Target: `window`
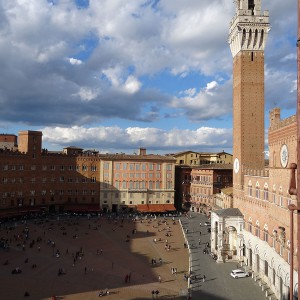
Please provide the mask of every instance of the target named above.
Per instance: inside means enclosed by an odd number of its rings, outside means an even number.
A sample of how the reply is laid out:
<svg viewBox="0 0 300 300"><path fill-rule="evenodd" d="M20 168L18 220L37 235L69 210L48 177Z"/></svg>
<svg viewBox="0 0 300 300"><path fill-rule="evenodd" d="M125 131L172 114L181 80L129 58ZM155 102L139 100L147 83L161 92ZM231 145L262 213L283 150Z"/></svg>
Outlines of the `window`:
<svg viewBox="0 0 300 300"><path fill-rule="evenodd" d="M47 169L47 165L43 165L42 168L43 171L46 171Z"/></svg>
<svg viewBox="0 0 300 300"><path fill-rule="evenodd" d="M161 164L157 164L157 170L160 171L161 169Z"/></svg>
<svg viewBox="0 0 300 300"><path fill-rule="evenodd" d="M140 170L140 164L136 164L135 166L135 170L138 171Z"/></svg>
<svg viewBox="0 0 300 300"><path fill-rule="evenodd" d="M256 186L256 198L260 199L260 191L259 186Z"/></svg>
<svg viewBox="0 0 300 300"><path fill-rule="evenodd" d="M61 165L60 168L61 171L65 170L65 166L63 165Z"/></svg>
<svg viewBox="0 0 300 300"><path fill-rule="evenodd" d="M279 206L283 206L283 198L281 194L279 197Z"/></svg>
<svg viewBox="0 0 300 300"><path fill-rule="evenodd" d="M105 198L107 198L107 193L104 193L103 196Z"/></svg>
<svg viewBox="0 0 300 300"><path fill-rule="evenodd" d="M3 170L8 170L8 165L3 165Z"/></svg>
<svg viewBox="0 0 300 300"><path fill-rule="evenodd" d="M109 169L109 164L110 163L106 162L104 164L104 169L107 170Z"/></svg>
<svg viewBox="0 0 300 300"><path fill-rule="evenodd" d="M264 189L264 200L268 201L269 196L268 191L268 189Z"/></svg>
<svg viewBox="0 0 300 300"><path fill-rule="evenodd" d="M82 171L87 171L88 169L88 168L86 165L82 165Z"/></svg>
<svg viewBox="0 0 300 300"><path fill-rule="evenodd" d="M170 164L167 165L167 170L170 171L172 171L172 165Z"/></svg>
<svg viewBox="0 0 300 300"><path fill-rule="evenodd" d="M142 165L142 171L145 171L146 169L146 164L144 162Z"/></svg>
<svg viewBox="0 0 300 300"><path fill-rule="evenodd" d="M279 252L280 256L283 256L284 246L282 245L280 245L280 252L279 250L280 254Z"/></svg>
<svg viewBox="0 0 300 300"><path fill-rule="evenodd" d="M36 170L36 166L35 165L31 165L31 170Z"/></svg>
<svg viewBox="0 0 300 300"><path fill-rule="evenodd" d="M124 162L122 167L124 171L125 170L127 169L127 164L125 163Z"/></svg>
<svg viewBox="0 0 300 300"><path fill-rule="evenodd" d="M97 167L94 165L91 166L91 171L95 171L93 172L97 171Z"/></svg>
<svg viewBox="0 0 300 300"><path fill-rule="evenodd" d="M8 184L8 178L4 177L3 176L2 182L6 184L7 182Z"/></svg>
<svg viewBox="0 0 300 300"><path fill-rule="evenodd" d="M116 170L120 170L120 168L121 164L120 163L116 163Z"/></svg>
<svg viewBox="0 0 300 300"><path fill-rule="evenodd" d="M154 164L149 164L149 170L153 171L154 169Z"/></svg>
<svg viewBox="0 0 300 300"><path fill-rule="evenodd" d="M96 182L96 177L91 177L91 182L94 183Z"/></svg>
<svg viewBox="0 0 300 300"><path fill-rule="evenodd" d="M264 241L267 242L268 242L268 233L265 229L264 231Z"/></svg>
<svg viewBox="0 0 300 300"><path fill-rule="evenodd" d="M248 225L248 229L251 234L252 232L252 223L249 223Z"/></svg>
<svg viewBox="0 0 300 300"><path fill-rule="evenodd" d="M252 196L252 186L249 186L248 189L248 194L251 198Z"/></svg>
<svg viewBox="0 0 300 300"><path fill-rule="evenodd" d="M255 235L258 237L260 237L260 231L259 226L256 226L255 229Z"/></svg>
<svg viewBox="0 0 300 300"><path fill-rule="evenodd" d="M134 169L134 164L130 164L130 170L133 171Z"/></svg>
<svg viewBox="0 0 300 300"><path fill-rule="evenodd" d="M127 184L126 181L123 181L122 184L122 188L125 189L127 188Z"/></svg>
<svg viewBox="0 0 300 300"><path fill-rule="evenodd" d="M72 171L73 170L73 166L71 164L69 167L69 171Z"/></svg>

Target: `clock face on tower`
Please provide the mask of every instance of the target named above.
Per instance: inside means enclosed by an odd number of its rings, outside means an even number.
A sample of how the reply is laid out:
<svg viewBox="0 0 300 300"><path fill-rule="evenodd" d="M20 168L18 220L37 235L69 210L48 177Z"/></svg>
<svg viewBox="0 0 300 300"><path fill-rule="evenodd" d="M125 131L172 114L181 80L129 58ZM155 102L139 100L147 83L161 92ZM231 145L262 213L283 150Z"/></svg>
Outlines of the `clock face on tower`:
<svg viewBox="0 0 300 300"><path fill-rule="evenodd" d="M280 154L280 158L281 164L283 168L286 168L288 163L288 156L289 156L287 144L286 146L285 144L281 146Z"/></svg>
<svg viewBox="0 0 300 300"><path fill-rule="evenodd" d="M239 162L238 158L235 158L234 163L234 171L237 175L238 171L239 173L239 169L240 165L239 167Z"/></svg>

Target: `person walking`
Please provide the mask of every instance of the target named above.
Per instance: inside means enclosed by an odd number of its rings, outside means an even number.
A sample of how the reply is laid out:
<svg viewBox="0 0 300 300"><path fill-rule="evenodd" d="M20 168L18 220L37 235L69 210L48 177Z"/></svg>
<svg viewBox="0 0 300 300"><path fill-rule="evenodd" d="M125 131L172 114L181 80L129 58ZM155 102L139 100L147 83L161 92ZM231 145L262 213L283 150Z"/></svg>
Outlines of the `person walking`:
<svg viewBox="0 0 300 300"><path fill-rule="evenodd" d="M161 276L159 274L158 279L159 283L163 282L162 281Z"/></svg>
<svg viewBox="0 0 300 300"><path fill-rule="evenodd" d="M204 283L206 279L206 276L204 274L202 279Z"/></svg>

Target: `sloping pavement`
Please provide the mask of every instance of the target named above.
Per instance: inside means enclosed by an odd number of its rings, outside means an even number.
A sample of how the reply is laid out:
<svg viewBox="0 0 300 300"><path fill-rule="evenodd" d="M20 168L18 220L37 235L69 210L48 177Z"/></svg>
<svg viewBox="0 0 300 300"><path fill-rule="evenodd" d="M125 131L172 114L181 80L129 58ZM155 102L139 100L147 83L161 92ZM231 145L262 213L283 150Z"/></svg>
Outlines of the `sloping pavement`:
<svg viewBox="0 0 300 300"><path fill-rule="evenodd" d="M208 254L204 254L203 251L205 249L206 243L210 243L210 233L208 233L208 227L204 225L204 222L209 221L203 214L190 213L188 217L182 217L181 220L183 231L189 247L190 255L190 269L192 276L190 287L190 294L193 299L220 300L230 299L239 300L254 300L266 299L264 293L259 286L255 283L251 277L236 279L232 278L230 275L231 270L240 268L237 264L232 262L224 263L216 263L214 259ZM205 280L203 283L203 276L205 276Z"/></svg>

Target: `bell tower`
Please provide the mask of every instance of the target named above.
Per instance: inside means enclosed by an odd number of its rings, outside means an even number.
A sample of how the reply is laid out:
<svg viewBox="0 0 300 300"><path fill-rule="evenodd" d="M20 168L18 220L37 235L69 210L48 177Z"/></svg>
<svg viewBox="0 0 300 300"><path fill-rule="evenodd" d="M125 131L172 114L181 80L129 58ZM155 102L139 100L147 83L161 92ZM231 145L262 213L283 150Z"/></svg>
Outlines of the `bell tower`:
<svg viewBox="0 0 300 300"><path fill-rule="evenodd" d="M264 169L264 51L268 33L270 28L268 11L261 12L261 0L235 0L236 12L230 24L229 36L228 40L233 58L233 156L234 162L233 183L234 189L243 189L243 174L246 169Z"/></svg>

